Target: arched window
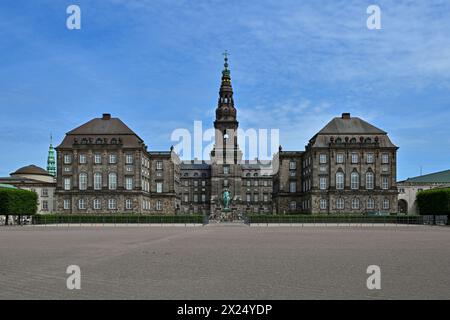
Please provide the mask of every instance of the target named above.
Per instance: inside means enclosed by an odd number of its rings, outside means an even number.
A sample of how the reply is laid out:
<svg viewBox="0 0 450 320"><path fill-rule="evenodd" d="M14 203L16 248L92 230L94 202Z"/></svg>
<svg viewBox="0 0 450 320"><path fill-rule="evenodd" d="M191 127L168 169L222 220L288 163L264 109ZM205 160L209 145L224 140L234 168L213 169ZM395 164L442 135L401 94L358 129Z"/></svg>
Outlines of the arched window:
<svg viewBox="0 0 450 320"><path fill-rule="evenodd" d="M352 138L350 141L350 143L354 144L355 143L357 142L356 138Z"/></svg>
<svg viewBox="0 0 450 320"><path fill-rule="evenodd" d="M79 190L86 190L87 188L87 173L80 173L79 176Z"/></svg>
<svg viewBox="0 0 450 320"><path fill-rule="evenodd" d="M341 138L337 138L336 141L337 145L338 144L342 143L342 139Z"/></svg>
<svg viewBox="0 0 450 320"><path fill-rule="evenodd" d="M104 141L100 138L97 138L96 140L96 144L102 144L103 142Z"/></svg>
<svg viewBox="0 0 450 320"><path fill-rule="evenodd" d="M368 138L365 139L365 143L372 143L372 139L368 137Z"/></svg>
<svg viewBox="0 0 450 320"><path fill-rule="evenodd" d="M336 175L336 189L342 190L343 188L344 190L344 173L342 172L337 172Z"/></svg>
<svg viewBox="0 0 450 320"><path fill-rule="evenodd" d="M115 190L117 187L117 174L115 173L109 173L108 180L109 189L111 190Z"/></svg>
<svg viewBox="0 0 450 320"><path fill-rule="evenodd" d="M374 188L374 176L373 172L370 171L366 173L366 189L368 189L370 190Z"/></svg>
<svg viewBox="0 0 450 320"><path fill-rule="evenodd" d="M94 172L94 189L97 190L101 190L102 184L102 176L100 172L96 172L95 174Z"/></svg>
<svg viewBox="0 0 450 320"><path fill-rule="evenodd" d="M355 190L358 189L359 189L359 174L356 172L352 172L351 175L351 189Z"/></svg>
<svg viewBox="0 0 450 320"><path fill-rule="evenodd" d="M254 177L258 177L258 173L254 173Z"/></svg>

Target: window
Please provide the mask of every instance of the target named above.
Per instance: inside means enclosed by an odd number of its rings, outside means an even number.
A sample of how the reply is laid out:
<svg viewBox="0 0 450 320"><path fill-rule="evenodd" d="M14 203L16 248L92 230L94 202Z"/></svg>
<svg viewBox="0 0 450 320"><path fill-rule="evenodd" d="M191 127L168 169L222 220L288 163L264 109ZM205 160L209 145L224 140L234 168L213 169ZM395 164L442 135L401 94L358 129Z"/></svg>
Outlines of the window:
<svg viewBox="0 0 450 320"><path fill-rule="evenodd" d="M382 189L386 189L385 190L389 188L389 178L385 176L383 177L382 178Z"/></svg>
<svg viewBox="0 0 450 320"><path fill-rule="evenodd" d="M48 211L48 202L47 200L43 200L42 203L42 211Z"/></svg>
<svg viewBox="0 0 450 320"><path fill-rule="evenodd" d="M94 190L101 190L102 186L102 177L101 173L97 172L95 173L94 174Z"/></svg>
<svg viewBox="0 0 450 320"><path fill-rule="evenodd" d="M326 210L327 208L327 199L320 199L320 209L322 210Z"/></svg>
<svg viewBox="0 0 450 320"><path fill-rule="evenodd" d="M325 177L320 177L319 180L319 187L322 191L323 190L327 189L327 178Z"/></svg>
<svg viewBox="0 0 450 320"><path fill-rule="evenodd" d="M295 211L297 206L297 205L295 201L291 201L289 205L291 211Z"/></svg>
<svg viewBox="0 0 450 320"><path fill-rule="evenodd" d="M79 157L79 163L82 164L86 164L87 160L86 159L86 155L84 154L80 154Z"/></svg>
<svg viewBox="0 0 450 320"><path fill-rule="evenodd" d="M352 201L352 209L359 209L360 205L360 202L358 198L353 198Z"/></svg>
<svg viewBox="0 0 450 320"><path fill-rule="evenodd" d="M201 195L201 200L203 203L206 202L206 195L204 194Z"/></svg>
<svg viewBox="0 0 450 320"><path fill-rule="evenodd" d="M159 199L156 203L156 209L157 211L161 211L162 209L162 203Z"/></svg>
<svg viewBox="0 0 450 320"><path fill-rule="evenodd" d="M373 198L369 198L367 201L367 209L374 209L375 205L374 199Z"/></svg>
<svg viewBox="0 0 450 320"><path fill-rule="evenodd" d="M198 201L198 196L199 195L195 194L193 196L193 200L196 204Z"/></svg>
<svg viewBox="0 0 450 320"><path fill-rule="evenodd" d="M125 204L125 209L130 210L132 209L132 200L130 199L126 199Z"/></svg>
<svg viewBox="0 0 450 320"><path fill-rule="evenodd" d="M247 202L251 202L251 194L246 194L246 200Z"/></svg>
<svg viewBox="0 0 450 320"><path fill-rule="evenodd" d="M205 187L206 186L206 182L207 181L203 180L201 182L202 187Z"/></svg>
<svg viewBox="0 0 450 320"><path fill-rule="evenodd" d="M291 181L289 185L289 190L291 193L295 193L296 191L296 183L295 181Z"/></svg>
<svg viewBox="0 0 450 320"><path fill-rule="evenodd" d="M115 173L110 173L108 177L108 181L109 189L111 190L113 190L117 189L117 174Z"/></svg>
<svg viewBox="0 0 450 320"><path fill-rule="evenodd" d="M263 200L264 202L268 202L268 194L264 194L263 196Z"/></svg>
<svg viewBox="0 0 450 320"><path fill-rule="evenodd" d="M41 196L44 197L48 197L48 189L47 188L43 188L41 191Z"/></svg>
<svg viewBox="0 0 450 320"><path fill-rule="evenodd" d="M125 159L125 163L128 164L128 165L133 164L133 155L131 154L127 154Z"/></svg>
<svg viewBox="0 0 450 320"><path fill-rule="evenodd" d="M336 201L336 209L341 210L343 210L345 206L344 201L344 199L342 198L338 198Z"/></svg>
<svg viewBox="0 0 450 320"><path fill-rule="evenodd" d="M289 165L289 169L292 170L296 170L296 162L294 161L290 161Z"/></svg>
<svg viewBox="0 0 450 320"><path fill-rule="evenodd" d="M249 187L251 186L251 180L247 180L247 184L246 182L248 188Z"/></svg>
<svg viewBox="0 0 450 320"><path fill-rule="evenodd" d="M159 170L163 170L163 162L161 161L157 161L156 164L156 169Z"/></svg>
<svg viewBox="0 0 450 320"><path fill-rule="evenodd" d="M382 164L388 164L389 162L389 154L385 153L383 153L382 156Z"/></svg>
<svg viewBox="0 0 450 320"><path fill-rule="evenodd" d="M109 210L113 210L117 209L117 204L116 199L109 199L108 202L108 208Z"/></svg>
<svg viewBox="0 0 450 320"><path fill-rule="evenodd" d="M354 164L358 163L358 154L356 153L352 153L351 156L351 163Z"/></svg>
<svg viewBox="0 0 450 320"><path fill-rule="evenodd" d="M263 186L266 187L268 186L268 181L266 180L263 181Z"/></svg>
<svg viewBox="0 0 450 320"><path fill-rule="evenodd" d="M63 202L63 209L65 210L69 210L70 208L70 200L66 199L64 199Z"/></svg>
<svg viewBox="0 0 450 320"><path fill-rule="evenodd" d="M226 188L228 185L228 180L226 179L224 181L223 179L223 184Z"/></svg>
<svg viewBox="0 0 450 320"><path fill-rule="evenodd" d="M369 165L370 164L374 163L374 154L372 153L367 153L366 156L366 161Z"/></svg>
<svg viewBox="0 0 450 320"><path fill-rule="evenodd" d="M229 168L230 170L229 166L224 166L223 169L223 173L225 174L229 174Z"/></svg>
<svg viewBox="0 0 450 320"><path fill-rule="evenodd" d="M86 209L85 204L85 200L83 199L79 199L78 204L78 209L82 210Z"/></svg>
<svg viewBox="0 0 450 320"><path fill-rule="evenodd" d="M189 201L189 197L188 194L185 194L184 197L184 202L188 202Z"/></svg>
<svg viewBox="0 0 450 320"><path fill-rule="evenodd" d="M117 162L117 158L116 154L110 154L109 157L109 163L112 164L116 164Z"/></svg>
<svg viewBox="0 0 450 320"><path fill-rule="evenodd" d="M161 182L157 182L156 185L156 192L158 193L162 193L163 191L163 183Z"/></svg>
<svg viewBox="0 0 450 320"><path fill-rule="evenodd" d="M101 209L101 204L100 199L94 199L93 202L93 206L94 210L97 210Z"/></svg>
<svg viewBox="0 0 450 320"><path fill-rule="evenodd" d="M336 156L336 162L337 164L341 164L344 163L344 154L342 153L338 153Z"/></svg>
<svg viewBox="0 0 450 320"><path fill-rule="evenodd" d="M79 190L86 190L87 188L87 174L85 173L80 173L79 176Z"/></svg>
<svg viewBox="0 0 450 320"><path fill-rule="evenodd" d="M254 186L257 187L258 185L258 180L254 180Z"/></svg>
<svg viewBox="0 0 450 320"><path fill-rule="evenodd" d="M189 181L187 180L184 181L184 186L187 187L189 186Z"/></svg>
<svg viewBox="0 0 450 320"><path fill-rule="evenodd" d="M327 155L325 154L320 154L319 157L319 162L320 164L324 164L327 163Z"/></svg>
<svg viewBox="0 0 450 320"><path fill-rule="evenodd" d="M71 178L64 178L64 190L70 190L71 188Z"/></svg>
<svg viewBox="0 0 450 320"><path fill-rule="evenodd" d="M359 189L359 174L356 172L352 172L351 175L351 189L355 190L358 189Z"/></svg>
<svg viewBox="0 0 450 320"><path fill-rule="evenodd" d="M133 188L133 179L132 177L128 177L125 179L126 185L126 190L132 190Z"/></svg>
<svg viewBox="0 0 450 320"><path fill-rule="evenodd" d="M258 194L254 194L254 202L258 202L259 200L259 195Z"/></svg>
<svg viewBox="0 0 450 320"><path fill-rule="evenodd" d="M385 198L383 201L383 208L384 210L388 210L390 207L390 203L389 199Z"/></svg>
<svg viewBox="0 0 450 320"><path fill-rule="evenodd" d="M72 158L70 154L65 154L64 157L64 164L71 164Z"/></svg>
<svg viewBox="0 0 450 320"><path fill-rule="evenodd" d="M198 187L198 182L199 181L195 180L194 180L193 184L194 182L194 187Z"/></svg>
<svg viewBox="0 0 450 320"><path fill-rule="evenodd" d="M95 154L94 157L94 163L97 164L101 164L101 160L102 160L101 154Z"/></svg>
<svg viewBox="0 0 450 320"><path fill-rule="evenodd" d="M342 172L337 172L336 175L336 189L342 190L343 188L344 190L344 173Z"/></svg>
<svg viewBox="0 0 450 320"><path fill-rule="evenodd" d="M367 172L366 175L366 189L373 189L374 187L374 174L371 172Z"/></svg>

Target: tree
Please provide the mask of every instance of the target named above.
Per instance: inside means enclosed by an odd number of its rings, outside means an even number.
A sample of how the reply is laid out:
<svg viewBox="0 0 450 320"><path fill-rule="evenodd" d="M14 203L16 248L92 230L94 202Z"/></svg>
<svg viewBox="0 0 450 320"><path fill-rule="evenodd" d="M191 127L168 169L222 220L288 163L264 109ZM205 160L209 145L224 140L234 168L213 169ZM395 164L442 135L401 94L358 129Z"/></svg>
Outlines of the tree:
<svg viewBox="0 0 450 320"><path fill-rule="evenodd" d="M19 216L19 222L20 220L20 216L25 215L34 215L37 211L38 197L36 193L31 191L24 190L18 189L0 189L0 215L6 215L6 224L8 224L8 220L10 215L15 215Z"/></svg>

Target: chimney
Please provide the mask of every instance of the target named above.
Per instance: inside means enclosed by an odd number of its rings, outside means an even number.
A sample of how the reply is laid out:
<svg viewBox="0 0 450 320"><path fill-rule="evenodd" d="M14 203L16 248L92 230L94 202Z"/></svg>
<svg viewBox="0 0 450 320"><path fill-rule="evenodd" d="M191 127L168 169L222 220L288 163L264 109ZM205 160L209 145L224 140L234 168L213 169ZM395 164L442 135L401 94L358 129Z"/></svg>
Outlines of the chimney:
<svg viewBox="0 0 450 320"><path fill-rule="evenodd" d="M351 117L350 118L350 113L342 113L342 119L350 119Z"/></svg>
<svg viewBox="0 0 450 320"><path fill-rule="evenodd" d="M110 120L111 118L111 114L108 113L104 113L102 116L102 120Z"/></svg>

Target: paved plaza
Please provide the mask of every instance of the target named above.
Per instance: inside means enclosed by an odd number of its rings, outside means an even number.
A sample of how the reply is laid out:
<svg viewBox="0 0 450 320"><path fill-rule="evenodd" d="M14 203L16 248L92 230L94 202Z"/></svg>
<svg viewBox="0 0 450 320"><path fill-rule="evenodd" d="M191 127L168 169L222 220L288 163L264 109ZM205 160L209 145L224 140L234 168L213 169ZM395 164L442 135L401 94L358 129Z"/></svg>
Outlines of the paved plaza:
<svg viewBox="0 0 450 320"><path fill-rule="evenodd" d="M103 226L81 227L44 226L0 227L0 299L254 299L409 299L450 298L450 227L415 226L277 227L250 227L243 225L210 225L190 227L177 226L117 227ZM66 286L66 267L77 264L81 270L81 290L68 290ZM369 265L378 265L381 269L381 290L368 290L366 286L366 270Z"/></svg>

